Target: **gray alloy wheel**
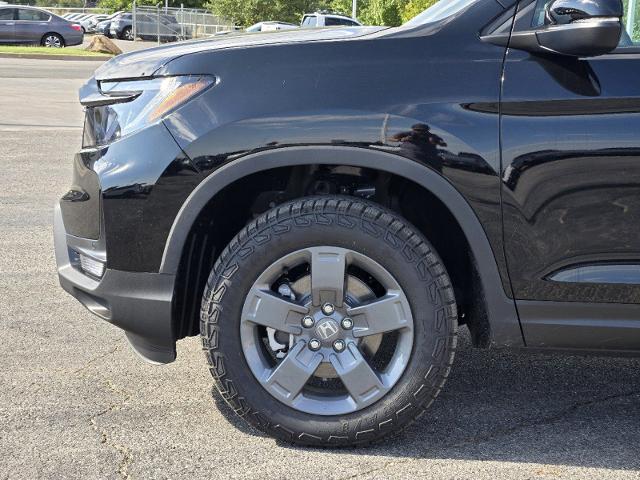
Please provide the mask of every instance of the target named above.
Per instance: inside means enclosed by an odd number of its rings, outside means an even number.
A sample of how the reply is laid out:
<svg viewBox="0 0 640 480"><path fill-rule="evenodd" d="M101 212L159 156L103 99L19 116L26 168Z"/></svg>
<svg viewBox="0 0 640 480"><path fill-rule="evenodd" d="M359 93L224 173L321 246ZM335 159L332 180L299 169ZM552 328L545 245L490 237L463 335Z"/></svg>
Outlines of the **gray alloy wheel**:
<svg viewBox="0 0 640 480"><path fill-rule="evenodd" d="M62 38L58 35L53 33L49 33L44 36L42 40L42 46L50 48L60 48L64 47L64 42Z"/></svg>
<svg viewBox="0 0 640 480"><path fill-rule="evenodd" d="M393 387L404 371L412 352L413 340L413 319L408 301L399 284L386 269L365 255L340 247L318 246L294 252L278 260L259 276L246 298L241 317L241 341L246 360L256 378L271 395L296 410L317 415L338 415L357 411L379 400ZM377 365L375 360L383 335L396 331L397 338L385 362ZM359 278L347 274L351 267L357 267L361 277L371 276L385 291L376 297ZM292 284L280 282L284 273L305 264L310 266L310 272ZM279 293L273 292L279 284Z"/></svg>
<svg viewBox="0 0 640 480"><path fill-rule="evenodd" d="M123 31L123 37L125 40L132 41L134 40L133 32L131 27L126 27Z"/></svg>

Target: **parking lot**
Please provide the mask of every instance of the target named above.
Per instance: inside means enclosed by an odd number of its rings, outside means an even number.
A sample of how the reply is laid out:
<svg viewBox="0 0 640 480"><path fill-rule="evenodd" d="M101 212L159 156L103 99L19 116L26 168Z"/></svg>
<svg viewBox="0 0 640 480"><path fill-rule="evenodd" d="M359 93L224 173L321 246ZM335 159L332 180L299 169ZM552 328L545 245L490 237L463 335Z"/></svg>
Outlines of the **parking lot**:
<svg viewBox="0 0 640 480"><path fill-rule="evenodd" d="M177 362L157 368L138 360L120 331L94 317L58 287L53 253L51 224L53 204L70 186L72 154L80 147L82 112L77 100L77 89L99 64L85 61L1 59L0 64L0 137L2 168L0 183L0 337L3 345L0 357L0 479L35 478L312 478L557 479L640 479L640 359L552 355L470 349L468 337L463 335L451 378L435 405L401 436L373 447L338 451L296 448L278 443L237 422L224 405L217 405L210 393L212 383L196 338L179 341Z"/></svg>

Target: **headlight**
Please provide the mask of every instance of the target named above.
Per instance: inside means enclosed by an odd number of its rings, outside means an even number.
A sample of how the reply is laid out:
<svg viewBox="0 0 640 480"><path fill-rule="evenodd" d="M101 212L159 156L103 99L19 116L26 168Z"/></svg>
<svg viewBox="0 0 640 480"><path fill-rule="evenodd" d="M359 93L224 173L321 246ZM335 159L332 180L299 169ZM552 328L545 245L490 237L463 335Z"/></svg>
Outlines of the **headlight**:
<svg viewBox="0 0 640 480"><path fill-rule="evenodd" d="M105 145L158 121L215 83L215 78L208 76L199 75L194 76L159 77L151 79L127 81L103 81L99 83L100 93L85 102L86 110L83 140L83 147L88 147Z"/></svg>

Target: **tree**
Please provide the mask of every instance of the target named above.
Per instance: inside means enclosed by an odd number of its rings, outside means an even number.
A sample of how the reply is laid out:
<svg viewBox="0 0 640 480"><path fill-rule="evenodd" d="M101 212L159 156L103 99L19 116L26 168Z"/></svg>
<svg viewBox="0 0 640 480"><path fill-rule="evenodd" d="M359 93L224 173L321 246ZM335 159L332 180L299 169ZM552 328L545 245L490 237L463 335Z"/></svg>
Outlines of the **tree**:
<svg viewBox="0 0 640 480"><path fill-rule="evenodd" d="M298 24L304 14L330 7L330 0L210 0L204 5L215 14L228 19L239 25L247 26L260 21L274 20L285 21Z"/></svg>
<svg viewBox="0 0 640 480"><path fill-rule="evenodd" d="M352 0L332 0L330 4L330 10L336 13L342 14L350 17L352 13ZM369 1L367 0L357 0L357 9L358 9L356 17L359 18L362 12L367 8Z"/></svg>
<svg viewBox="0 0 640 480"><path fill-rule="evenodd" d="M401 13L405 6L408 0L370 0L359 17L364 23L371 25L399 26L402 22Z"/></svg>
<svg viewBox="0 0 640 480"><path fill-rule="evenodd" d="M56 0L55 5L56 7L67 8L81 8L85 6L84 0ZM45 9L52 6L52 2L48 0L36 0L35 5L45 8ZM32 5L34 3L32 1L24 0L20 0L16 1L12 1L11 3L16 4Z"/></svg>
<svg viewBox="0 0 640 480"><path fill-rule="evenodd" d="M410 0L404 7L401 16L403 23L411 19L437 2L439 0Z"/></svg>
<svg viewBox="0 0 640 480"><path fill-rule="evenodd" d="M630 29L631 33L630 36L632 41L636 42L640 41L640 5L637 5L637 1L635 4L634 17L632 22L634 26ZM629 10L629 0L623 0L623 7L624 9L623 20L625 23L625 28L627 28L626 24L628 20Z"/></svg>
<svg viewBox="0 0 640 480"><path fill-rule="evenodd" d="M101 0L97 3L99 7L111 12L122 11L131 11L133 2L133 0ZM169 0L169 7L179 8L183 3L185 8L204 8L203 1L205 0ZM164 0L136 0L136 5L141 6L154 6L159 5L162 7L165 5Z"/></svg>
<svg viewBox="0 0 640 480"><path fill-rule="evenodd" d="M298 24L304 14L325 9L345 15L350 16L352 11L352 0L200 0L208 2L203 5L215 14L232 21L238 25L247 26L261 21L272 20L285 21ZM368 25L377 25L396 26L411 18L438 0L357 0L357 19ZM125 2L131 0L101 0L105 2Z"/></svg>

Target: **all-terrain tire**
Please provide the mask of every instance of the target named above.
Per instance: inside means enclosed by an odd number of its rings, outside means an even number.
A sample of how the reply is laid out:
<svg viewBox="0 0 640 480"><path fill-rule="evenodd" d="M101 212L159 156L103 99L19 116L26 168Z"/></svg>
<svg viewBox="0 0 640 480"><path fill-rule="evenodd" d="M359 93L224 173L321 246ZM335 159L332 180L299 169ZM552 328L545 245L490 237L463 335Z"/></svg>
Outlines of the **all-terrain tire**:
<svg viewBox="0 0 640 480"><path fill-rule="evenodd" d="M235 413L266 434L287 442L310 446L347 446L367 444L402 430L422 414L438 395L450 371L456 347L457 311L451 281L439 256L419 231L398 215L372 202L348 197L327 196L303 198L283 204L261 215L238 233L219 256L209 277L203 296L201 312L201 337L203 347L216 388ZM402 375L390 391L378 401L360 410L344 415L312 415L287 406L271 395L253 375L244 356L240 336L240 322L243 305L253 283L266 268L284 255L315 245L330 245L347 248L370 257L388 270L403 289L412 311L414 323L413 347L408 363Z"/></svg>

